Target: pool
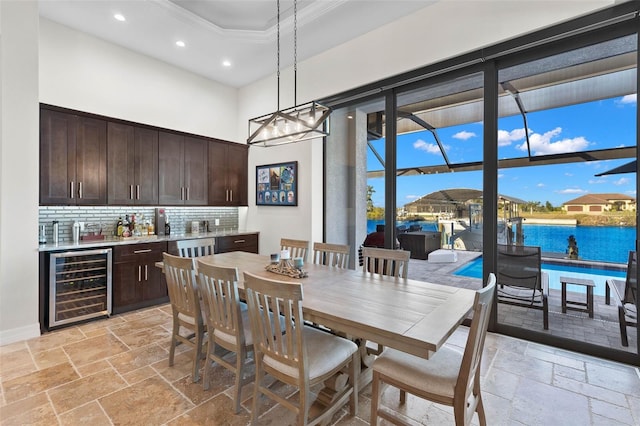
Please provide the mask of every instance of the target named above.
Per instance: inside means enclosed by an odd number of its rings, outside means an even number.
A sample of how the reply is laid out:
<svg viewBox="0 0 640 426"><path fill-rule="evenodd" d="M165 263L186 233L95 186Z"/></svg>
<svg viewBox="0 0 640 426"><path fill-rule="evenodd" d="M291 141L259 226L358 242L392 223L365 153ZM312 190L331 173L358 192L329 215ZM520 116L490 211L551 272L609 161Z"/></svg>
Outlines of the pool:
<svg viewBox="0 0 640 426"><path fill-rule="evenodd" d="M624 280L626 276L626 272L621 270L599 269L587 266L578 266L562 264L557 264L550 262L542 262L542 271L547 273L549 277L549 288L554 289L561 290L560 277L568 275L575 277L593 280L595 284L594 295L605 296L606 280L610 278L615 278ZM482 256L481 256L466 264L454 271L454 275L476 278L482 278ZM584 292L584 287L578 286L567 285L567 291Z"/></svg>

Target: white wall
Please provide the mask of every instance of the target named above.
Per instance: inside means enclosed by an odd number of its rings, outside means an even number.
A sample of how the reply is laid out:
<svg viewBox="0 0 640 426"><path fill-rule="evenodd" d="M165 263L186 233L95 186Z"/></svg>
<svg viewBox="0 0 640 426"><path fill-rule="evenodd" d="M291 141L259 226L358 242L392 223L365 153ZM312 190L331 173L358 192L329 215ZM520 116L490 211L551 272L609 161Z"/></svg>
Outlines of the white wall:
<svg viewBox="0 0 640 426"><path fill-rule="evenodd" d="M0 345L39 335L38 308L38 245L37 236L38 214L39 125L38 90L38 11L36 2L0 1L0 131L1 135L0 148Z"/></svg>
<svg viewBox="0 0 640 426"><path fill-rule="evenodd" d="M164 62L145 56L76 31L48 20L40 19L40 101L55 105L156 126L234 141L237 136L237 90L177 68Z"/></svg>

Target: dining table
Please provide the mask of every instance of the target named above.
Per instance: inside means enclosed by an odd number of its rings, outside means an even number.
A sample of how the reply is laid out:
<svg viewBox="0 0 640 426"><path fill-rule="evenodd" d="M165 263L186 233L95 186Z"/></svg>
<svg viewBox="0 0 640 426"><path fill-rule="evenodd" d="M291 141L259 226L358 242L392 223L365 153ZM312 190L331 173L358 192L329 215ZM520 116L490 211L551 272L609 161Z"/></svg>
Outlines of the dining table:
<svg viewBox="0 0 640 426"><path fill-rule="evenodd" d="M371 274L362 270L346 269L310 263L305 263L303 267L306 277L296 278L269 271L265 268L270 264L270 257L252 253L235 251L196 258L201 261L212 265L237 268L239 275L238 289L243 293L245 272L269 279L301 283L303 292L303 314L305 320L343 334L389 347L427 359L440 349L472 309L476 291L443 284ZM162 261L155 265L162 268Z"/></svg>

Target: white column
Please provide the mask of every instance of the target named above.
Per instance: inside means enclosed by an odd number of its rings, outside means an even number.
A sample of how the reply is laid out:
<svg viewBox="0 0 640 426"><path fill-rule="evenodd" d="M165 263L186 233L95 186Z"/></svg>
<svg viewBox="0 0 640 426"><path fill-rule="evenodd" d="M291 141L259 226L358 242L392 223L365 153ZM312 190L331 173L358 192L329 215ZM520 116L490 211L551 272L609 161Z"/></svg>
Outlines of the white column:
<svg viewBox="0 0 640 426"><path fill-rule="evenodd" d="M1 0L0 5L0 231L0 346L39 335L38 304L39 300L38 281L38 237L39 157L38 39L39 31L38 5L36 1Z"/></svg>

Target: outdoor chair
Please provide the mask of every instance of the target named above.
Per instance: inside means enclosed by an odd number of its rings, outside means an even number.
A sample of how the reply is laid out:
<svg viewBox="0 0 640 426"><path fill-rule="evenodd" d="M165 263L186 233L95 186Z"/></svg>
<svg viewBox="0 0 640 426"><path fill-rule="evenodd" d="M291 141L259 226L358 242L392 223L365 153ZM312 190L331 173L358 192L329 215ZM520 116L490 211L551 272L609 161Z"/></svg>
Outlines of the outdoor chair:
<svg viewBox="0 0 640 426"><path fill-rule="evenodd" d="M258 424L262 394L296 413L299 425L327 423L340 408L349 400L350 413L354 416L357 405L357 378L360 358L357 346L354 342L305 325L302 316L302 287L300 283L296 283L266 279L245 272L245 287L254 342L256 373L253 398L252 417L252 425ZM312 397L311 388L315 388L343 369L348 369L348 384L334 395L330 404L318 414L313 410L313 418L309 419ZM291 399L271 389L271 380L264 380L267 374L281 382L299 388L299 395L295 398ZM281 327L285 330L284 334L277 332Z"/></svg>
<svg viewBox="0 0 640 426"><path fill-rule="evenodd" d="M309 250L309 242L305 240L299 240L282 238L280 243L281 247L281 250L288 250L290 255L291 259L298 257L303 258L303 262L307 262L307 254Z"/></svg>
<svg viewBox="0 0 640 426"><path fill-rule="evenodd" d="M214 255L215 238L204 238L202 239L197 239L181 240L177 241L177 246L180 257L197 257L209 255Z"/></svg>
<svg viewBox="0 0 640 426"><path fill-rule="evenodd" d="M548 330L548 305L549 283L548 275L541 271L541 258L540 247L534 246L519 246L498 244L497 271L496 275L498 288L497 295L500 303L536 309L543 311L543 329Z"/></svg>
<svg viewBox="0 0 640 426"><path fill-rule="evenodd" d="M476 293L471 325L463 354L445 345L427 359L408 354L398 350L387 348L373 363L373 370L370 424L377 425L378 416L397 424L407 424L389 412L379 408L381 383L385 383L400 389L400 404L405 404L407 392L436 403L452 406L456 425L469 425L475 412L478 412L479 424L483 426L487 424L481 395L480 374L483 350L496 284L496 276L490 273L487 285Z"/></svg>
<svg viewBox="0 0 640 426"><path fill-rule="evenodd" d="M194 348L192 379L195 384L199 379L199 367L203 352L204 336L206 329L202 314L194 264L192 258L185 258L163 253L163 261L169 297L172 310L173 323L169 356L169 366L173 366L176 345L186 344ZM185 335L180 333L182 328L186 329L191 334Z"/></svg>
<svg viewBox="0 0 640 426"><path fill-rule="evenodd" d="M313 246L313 263L318 264L343 268L348 268L350 247L349 245L335 244L315 242Z"/></svg>
<svg viewBox="0 0 640 426"><path fill-rule="evenodd" d="M606 282L605 303L609 305L612 292L617 304L622 345L626 347L628 346L627 326L632 326L637 327L637 254L634 250L629 252L626 276L626 280L608 279Z"/></svg>

